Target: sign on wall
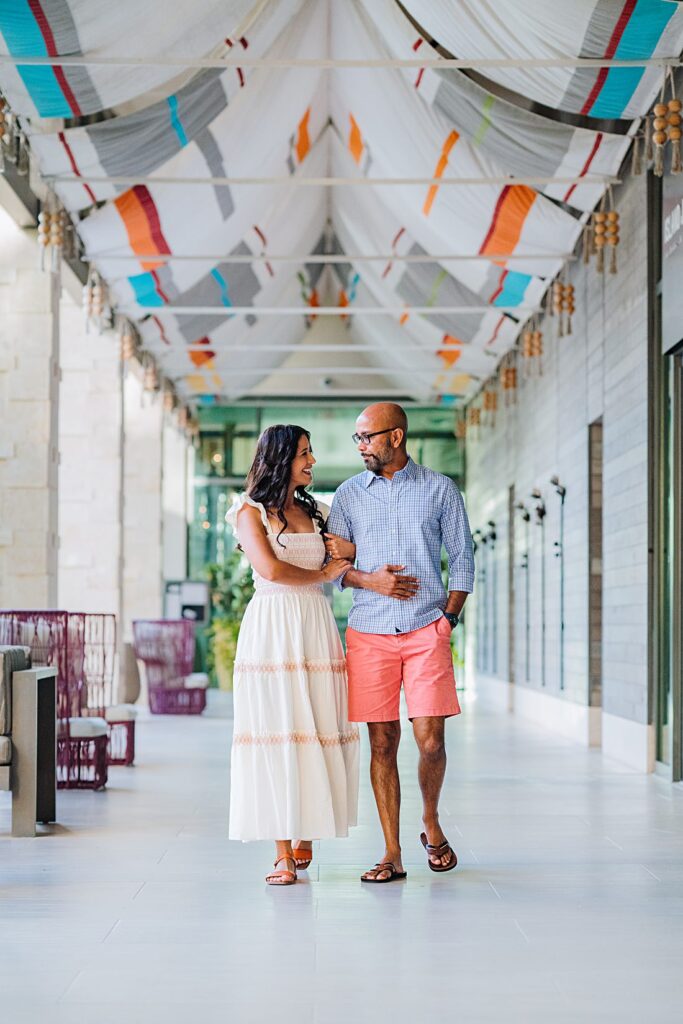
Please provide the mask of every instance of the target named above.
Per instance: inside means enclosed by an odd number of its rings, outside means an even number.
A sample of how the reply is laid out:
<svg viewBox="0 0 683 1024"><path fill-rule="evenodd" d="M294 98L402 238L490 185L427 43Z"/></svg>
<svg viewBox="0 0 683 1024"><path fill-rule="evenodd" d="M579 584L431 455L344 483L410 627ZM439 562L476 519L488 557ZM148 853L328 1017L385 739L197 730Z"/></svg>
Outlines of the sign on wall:
<svg viewBox="0 0 683 1024"><path fill-rule="evenodd" d="M683 342L683 182L680 176L668 175L663 178L663 190L662 211L663 215L662 236L662 346L665 354Z"/></svg>

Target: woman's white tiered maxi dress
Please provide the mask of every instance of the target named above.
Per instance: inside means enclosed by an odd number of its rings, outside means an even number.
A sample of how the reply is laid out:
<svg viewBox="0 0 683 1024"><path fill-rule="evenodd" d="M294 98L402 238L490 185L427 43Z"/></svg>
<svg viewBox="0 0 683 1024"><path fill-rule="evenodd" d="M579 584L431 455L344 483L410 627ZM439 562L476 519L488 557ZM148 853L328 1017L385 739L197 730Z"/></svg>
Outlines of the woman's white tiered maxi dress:
<svg viewBox="0 0 683 1024"><path fill-rule="evenodd" d="M358 729L347 720L347 684L344 654L334 616L320 584L288 586L267 581L254 570L255 593L246 610L239 633L234 671L234 728L231 764L230 838L239 840L320 839L345 836L357 820L359 740ZM279 545L264 508L244 495L236 499L226 518L237 534L237 513L247 503L259 509L273 553L282 560L307 569L320 569L325 557L324 542L316 523L314 534L281 534Z"/></svg>

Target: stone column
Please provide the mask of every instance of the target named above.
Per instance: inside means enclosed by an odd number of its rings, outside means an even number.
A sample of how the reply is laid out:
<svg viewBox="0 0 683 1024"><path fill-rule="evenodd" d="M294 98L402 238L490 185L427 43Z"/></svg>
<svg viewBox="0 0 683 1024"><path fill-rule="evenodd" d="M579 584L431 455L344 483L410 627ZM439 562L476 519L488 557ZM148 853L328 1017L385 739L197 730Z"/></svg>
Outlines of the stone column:
<svg viewBox="0 0 683 1024"><path fill-rule="evenodd" d="M162 531L162 438L163 414L160 396L143 391L141 370L135 362L126 367L123 388L124 405L123 546L122 586L123 590L121 635L124 640L132 640L132 620L136 618L161 618L163 610Z"/></svg>
<svg viewBox="0 0 683 1024"><path fill-rule="evenodd" d="M60 458L59 481L60 548L58 601L65 610L120 613L120 580L119 565L122 537L120 509L121 472L121 370L117 335L112 330L99 334L92 326L87 333L82 310L66 292L61 299L61 325L62 329L61 364L62 371L59 428Z"/></svg>
<svg viewBox="0 0 683 1024"><path fill-rule="evenodd" d="M4 209L0 209L0 607L50 608L57 604L58 525L59 287L59 276L39 269L39 256L34 232L19 228Z"/></svg>

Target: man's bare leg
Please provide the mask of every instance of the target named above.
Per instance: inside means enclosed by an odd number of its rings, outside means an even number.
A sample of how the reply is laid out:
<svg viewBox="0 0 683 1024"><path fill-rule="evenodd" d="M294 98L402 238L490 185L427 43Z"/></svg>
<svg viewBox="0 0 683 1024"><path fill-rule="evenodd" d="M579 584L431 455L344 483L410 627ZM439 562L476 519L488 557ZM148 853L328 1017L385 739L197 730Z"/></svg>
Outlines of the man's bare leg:
<svg viewBox="0 0 683 1024"><path fill-rule="evenodd" d="M397 755L401 732L399 720L389 722L368 723L369 736L371 748L371 762L370 769L371 781L385 842L385 852L379 862L391 862L399 873L403 870L399 834L400 804L400 782L397 763ZM389 870L372 869L364 874L363 878L376 878L380 880L389 877Z"/></svg>
<svg viewBox="0 0 683 1024"><path fill-rule="evenodd" d="M413 729L419 752L418 778L423 800L423 820L428 843L434 846L442 844L446 839L439 823L438 803L445 775L447 759L446 755L444 731L445 721L443 717L423 717L413 719ZM448 866L452 855L437 856L430 853L429 858L433 863Z"/></svg>

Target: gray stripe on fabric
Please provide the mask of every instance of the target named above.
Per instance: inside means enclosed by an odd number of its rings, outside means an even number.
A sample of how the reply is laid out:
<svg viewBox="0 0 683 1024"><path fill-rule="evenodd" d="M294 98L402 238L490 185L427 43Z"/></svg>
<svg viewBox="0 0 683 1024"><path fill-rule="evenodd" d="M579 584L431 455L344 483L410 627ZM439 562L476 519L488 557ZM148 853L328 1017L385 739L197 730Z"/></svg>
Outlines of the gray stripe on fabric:
<svg viewBox="0 0 683 1024"><path fill-rule="evenodd" d="M457 70L436 71L440 80L432 105L460 132L467 137L469 143L477 148L514 174L552 175L562 162L571 144L575 129L513 105L497 97L493 97L489 92ZM487 127L486 104L492 101L490 120Z"/></svg>
<svg viewBox="0 0 683 1024"><path fill-rule="evenodd" d="M231 305L246 306L253 305L254 300L261 290L261 284L251 265L246 263L233 263L229 258L215 267L215 271L224 279ZM184 306L195 306L220 305L223 300L223 290L213 274L209 273L198 282L178 297L178 304ZM207 335L226 319L230 319L229 307L226 307L226 315L224 319L206 315L182 315L177 317L178 327L184 339L189 343ZM232 250L232 255L247 255L252 253L245 243L241 243ZM246 323L254 323L257 319L253 316L247 316Z"/></svg>
<svg viewBox="0 0 683 1024"><path fill-rule="evenodd" d="M49 4L43 4L50 29L54 38L57 51L60 55L79 55L83 53L75 23L70 9L66 0L50 0ZM79 106L82 115L91 114L102 110L102 102L86 67L64 67L63 72Z"/></svg>
<svg viewBox="0 0 683 1024"><path fill-rule="evenodd" d="M432 293L438 278L444 269L439 263L424 263L420 264L404 264L404 271L396 286L397 293L412 304L425 306L432 298ZM478 294L448 273L439 284L435 299L435 305L480 305L482 298L487 302L497 286L501 270L492 264L488 269L481 289ZM408 251L410 255L425 256L427 251L415 242ZM437 318L429 317L434 323Z"/></svg>
<svg viewBox="0 0 683 1024"><path fill-rule="evenodd" d="M99 161L107 173L111 175L152 172L184 148L172 124L168 100L162 100L139 112L109 120L87 128L87 134L98 155ZM228 104L220 79L220 71L212 69L201 73L176 94L179 119L188 142L200 134Z"/></svg>
<svg viewBox="0 0 683 1024"><path fill-rule="evenodd" d="M154 269L160 287L170 302L177 301L180 293L173 279L173 270L169 264L163 264Z"/></svg>
<svg viewBox="0 0 683 1024"><path fill-rule="evenodd" d="M333 234L329 236L323 233L312 250L312 254L343 254L344 250L337 236ZM316 288L325 269L325 265L318 263L306 263L305 268L311 288ZM350 263L335 264L334 268L341 282L348 282L342 286L346 288L352 272L352 267Z"/></svg>
<svg viewBox="0 0 683 1024"><path fill-rule="evenodd" d="M604 55L623 9L624 3L615 4L614 0L598 0L591 15L579 53L579 57L600 57ZM580 113L598 78L600 68L577 68L571 75L564 94L559 102L559 108L572 112Z"/></svg>
<svg viewBox="0 0 683 1024"><path fill-rule="evenodd" d="M221 153L213 135L209 129L206 129L196 136L196 144L205 160L209 169L211 176L218 177L223 177L227 176ZM215 186L214 191L223 219L225 220L234 212L234 203L229 186Z"/></svg>

